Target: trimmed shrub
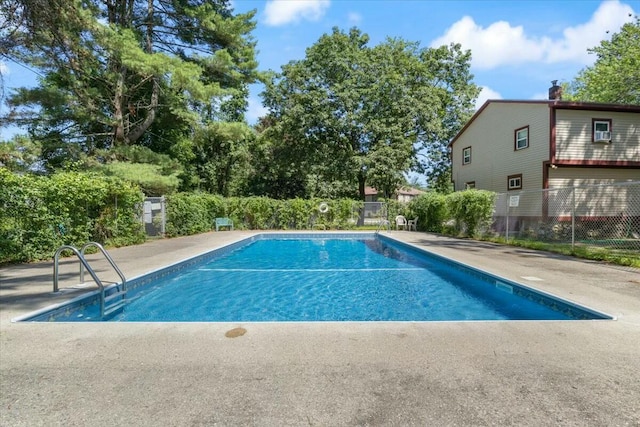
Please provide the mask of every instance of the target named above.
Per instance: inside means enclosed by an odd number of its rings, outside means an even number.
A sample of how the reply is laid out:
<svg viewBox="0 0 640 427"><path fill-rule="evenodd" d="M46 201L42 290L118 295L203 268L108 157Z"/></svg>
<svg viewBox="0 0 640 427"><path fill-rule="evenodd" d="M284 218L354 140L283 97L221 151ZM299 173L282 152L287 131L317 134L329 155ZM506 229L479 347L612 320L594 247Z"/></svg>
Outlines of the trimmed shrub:
<svg viewBox="0 0 640 427"><path fill-rule="evenodd" d="M456 224L456 232L463 233L471 237L476 235L480 227L484 227L490 222L493 211L495 197L495 193L489 191L470 189L447 195L447 208Z"/></svg>
<svg viewBox="0 0 640 427"><path fill-rule="evenodd" d="M119 179L91 173L65 172L49 176L17 175L0 168L0 263L37 260L51 258L57 248L63 245L81 246L92 240L105 245L141 243L145 238L143 227L139 214L143 196L138 188Z"/></svg>
<svg viewBox="0 0 640 427"><path fill-rule="evenodd" d="M354 227L356 222L353 217L354 213L358 211L364 207L364 203L361 201L355 201L351 199L339 199L328 202L330 207L329 211L333 216L333 225L339 229L350 229Z"/></svg>
<svg viewBox="0 0 640 427"><path fill-rule="evenodd" d="M304 199L296 198L293 199L282 201L277 213L277 227L283 229L293 229L297 230L310 228L312 224L311 219L317 211L312 201Z"/></svg>
<svg viewBox="0 0 640 427"><path fill-rule="evenodd" d="M443 194L434 192L430 192L419 195L409 203L409 217L412 218L418 217L418 230L422 231L426 231L439 233L443 231L443 225L447 218L447 196Z"/></svg>
<svg viewBox="0 0 640 427"><path fill-rule="evenodd" d="M101 242L107 246L125 246L142 243L146 240L145 230L140 217L144 200L144 196L140 190L135 184L118 179L108 178L109 187L105 198L105 202L100 209L96 209L93 224L93 240Z"/></svg>
<svg viewBox="0 0 640 427"><path fill-rule="evenodd" d="M179 193L167 197L167 211L166 233L167 237L189 235L209 231L215 228L214 223L216 217L228 217L233 219L235 229L292 229L296 230L311 229L321 225L328 229L334 228L345 229L352 227L353 208L357 208L359 202L348 199L329 200L325 201L320 199L305 199L277 200L264 197L233 197L227 198L206 194ZM319 212L319 205L324 202L329 206L327 212Z"/></svg>
<svg viewBox="0 0 640 427"><path fill-rule="evenodd" d="M213 195L206 193L178 193L166 197L166 226L165 230L167 237L183 236L201 233L213 230L215 218L227 216L225 202L220 196Z"/></svg>
<svg viewBox="0 0 640 427"><path fill-rule="evenodd" d="M250 229L255 229L260 230L273 228L276 223L276 214L278 207L277 201L266 197L250 197L246 199L244 218L244 224Z"/></svg>

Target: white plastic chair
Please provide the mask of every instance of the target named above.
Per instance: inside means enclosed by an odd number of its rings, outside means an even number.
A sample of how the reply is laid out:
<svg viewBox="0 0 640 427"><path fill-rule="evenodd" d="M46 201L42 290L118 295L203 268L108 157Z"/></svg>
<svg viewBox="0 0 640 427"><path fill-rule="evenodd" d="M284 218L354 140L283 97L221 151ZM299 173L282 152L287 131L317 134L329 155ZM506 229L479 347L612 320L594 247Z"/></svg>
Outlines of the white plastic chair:
<svg viewBox="0 0 640 427"><path fill-rule="evenodd" d="M401 229L406 230L407 228L407 221L405 217L401 215L399 215L395 217L396 227L397 230Z"/></svg>
<svg viewBox="0 0 640 427"><path fill-rule="evenodd" d="M408 220L407 225L408 225L408 229L409 231L414 230L412 231L417 231L417 227L418 217L415 218L411 220Z"/></svg>

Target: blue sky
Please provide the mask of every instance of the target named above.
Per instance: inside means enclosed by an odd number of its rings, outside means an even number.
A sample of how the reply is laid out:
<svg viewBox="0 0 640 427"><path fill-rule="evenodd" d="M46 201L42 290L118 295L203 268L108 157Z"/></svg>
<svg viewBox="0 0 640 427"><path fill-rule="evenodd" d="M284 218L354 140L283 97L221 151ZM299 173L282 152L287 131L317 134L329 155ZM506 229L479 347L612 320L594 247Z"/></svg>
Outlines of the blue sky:
<svg viewBox="0 0 640 427"><path fill-rule="evenodd" d="M480 106L486 99L546 99L551 80L571 81L584 66L592 65L596 57L587 53L588 48L596 46L619 30L622 25L640 12L640 1L607 0L603 1L576 0L542 1L526 0L512 1L342 0L235 0L232 5L237 13L257 9L257 27L253 34L257 41L259 69L279 71L281 66L290 61L304 58L305 50L335 26L345 30L355 26L370 36L370 45L374 46L389 37L397 37L419 43L423 47L433 47L451 43L461 43L464 49L472 50L472 69L475 83L484 88L476 105ZM34 74L17 65L0 62L6 89L34 84ZM247 118L252 123L266 112L261 105L259 95L261 87L257 84L251 88L250 106ZM16 130L3 128L1 137L6 138Z"/></svg>
<svg viewBox="0 0 640 427"><path fill-rule="evenodd" d="M602 40L607 39L634 16L640 13L640 1L607 0L603 1L573 0L545 1L523 0L519 1L351 0L235 0L233 4L236 13L256 9L258 23L254 35L258 43L260 69L280 70L281 66L290 61L304 58L305 50L335 26L345 30L355 26L370 36L372 46L384 41L388 37L397 37L419 43L423 47L435 47L444 44L461 43L464 49L472 50L472 69L475 83L483 88L477 107L489 99L547 99L551 79L569 83L583 67L594 64L595 56L586 52L588 48L598 46ZM259 86L252 89L248 119L252 122L266 112L260 105Z"/></svg>

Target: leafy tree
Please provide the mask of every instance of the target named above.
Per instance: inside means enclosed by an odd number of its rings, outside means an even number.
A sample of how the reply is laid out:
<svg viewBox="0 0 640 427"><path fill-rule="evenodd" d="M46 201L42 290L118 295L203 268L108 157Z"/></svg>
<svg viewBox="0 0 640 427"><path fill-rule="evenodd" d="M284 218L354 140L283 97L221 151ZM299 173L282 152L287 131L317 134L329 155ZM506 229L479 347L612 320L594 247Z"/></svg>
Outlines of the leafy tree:
<svg viewBox="0 0 640 427"><path fill-rule="evenodd" d="M635 16L635 21L624 24L619 33L613 34L611 40L603 40L599 45L587 51L598 55L594 65L582 70L568 88L567 98L580 101L640 105L640 18Z"/></svg>
<svg viewBox="0 0 640 427"><path fill-rule="evenodd" d="M405 180L403 173L413 168L425 167L418 159L418 150L452 137L470 115L479 88L470 82L469 65L470 54L461 52L459 46L442 47L437 49L421 49L418 44L398 39L389 39L375 47L368 47L369 37L353 27L347 34L335 28L331 34L325 34L307 50L305 59L288 63L268 84L263 94L265 104L270 110L268 135L273 144L272 152L282 156L273 159L277 164L296 165L298 174L317 177L327 182L349 182L357 185L360 197L364 199L365 183L370 183L388 194Z"/></svg>
<svg viewBox="0 0 640 427"><path fill-rule="evenodd" d="M20 6L19 0L0 0L0 23L0 58L7 58L9 51L15 48L14 36L18 29L20 20L15 17L19 16ZM0 102L4 102L5 92L4 75L1 68L0 70Z"/></svg>
<svg viewBox="0 0 640 427"><path fill-rule="evenodd" d="M136 144L167 146L163 141L175 142L181 135L158 135L157 122L176 123L182 135L203 121L239 118L246 107L247 85L256 80L255 44L249 35L256 24L252 21L255 12L233 16L227 0L12 0L12 4L18 3L15 30L0 45L12 46L4 55L34 67L41 74L39 87L32 89L20 89L8 99L13 111L7 119L28 127L34 137L43 141L43 155L52 166L59 166L64 160L80 158L82 153L91 154L97 149Z"/></svg>
<svg viewBox="0 0 640 427"><path fill-rule="evenodd" d="M451 164L448 145L445 141L438 141L425 149L424 157L427 161L420 165L419 169L424 170L428 178L428 188L443 194L447 194L453 192L453 185L451 179ZM454 133L451 138L456 134Z"/></svg>
<svg viewBox="0 0 640 427"><path fill-rule="evenodd" d="M199 187L204 190L224 196L228 196L237 192L247 180L250 156L249 151L249 142L254 136L253 131L245 123L212 122L195 132L191 148L193 153L192 168L199 178Z"/></svg>
<svg viewBox="0 0 640 427"><path fill-rule="evenodd" d="M0 166L14 172L26 172L38 167L38 163L41 150L39 144L35 143L27 137L23 135L16 135L10 141L0 142Z"/></svg>
<svg viewBox="0 0 640 427"><path fill-rule="evenodd" d="M293 144L287 144L288 138L282 136L280 128L272 117L267 116L260 119L255 127L256 135L255 143L251 150L252 158L251 163L252 167L248 177L246 194L266 196L276 199L290 199L306 194L307 171L309 167L308 162L303 149Z"/></svg>

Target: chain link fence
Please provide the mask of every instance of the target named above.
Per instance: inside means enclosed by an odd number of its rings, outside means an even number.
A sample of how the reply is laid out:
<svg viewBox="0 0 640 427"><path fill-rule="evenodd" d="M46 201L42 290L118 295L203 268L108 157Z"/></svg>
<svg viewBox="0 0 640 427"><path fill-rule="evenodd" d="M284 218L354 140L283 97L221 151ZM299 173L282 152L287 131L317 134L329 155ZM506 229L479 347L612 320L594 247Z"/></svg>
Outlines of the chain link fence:
<svg viewBox="0 0 640 427"><path fill-rule="evenodd" d="M622 183L531 191L510 192L498 194L496 201L491 232L508 240L513 238L534 240L545 242L599 247L640 256L640 181Z"/></svg>
<svg viewBox="0 0 640 427"><path fill-rule="evenodd" d="M361 225L373 226L374 225L379 225L383 220L387 220L387 208L386 203L382 202L364 202L361 212L359 208L355 208L352 216L357 220L361 214Z"/></svg>

